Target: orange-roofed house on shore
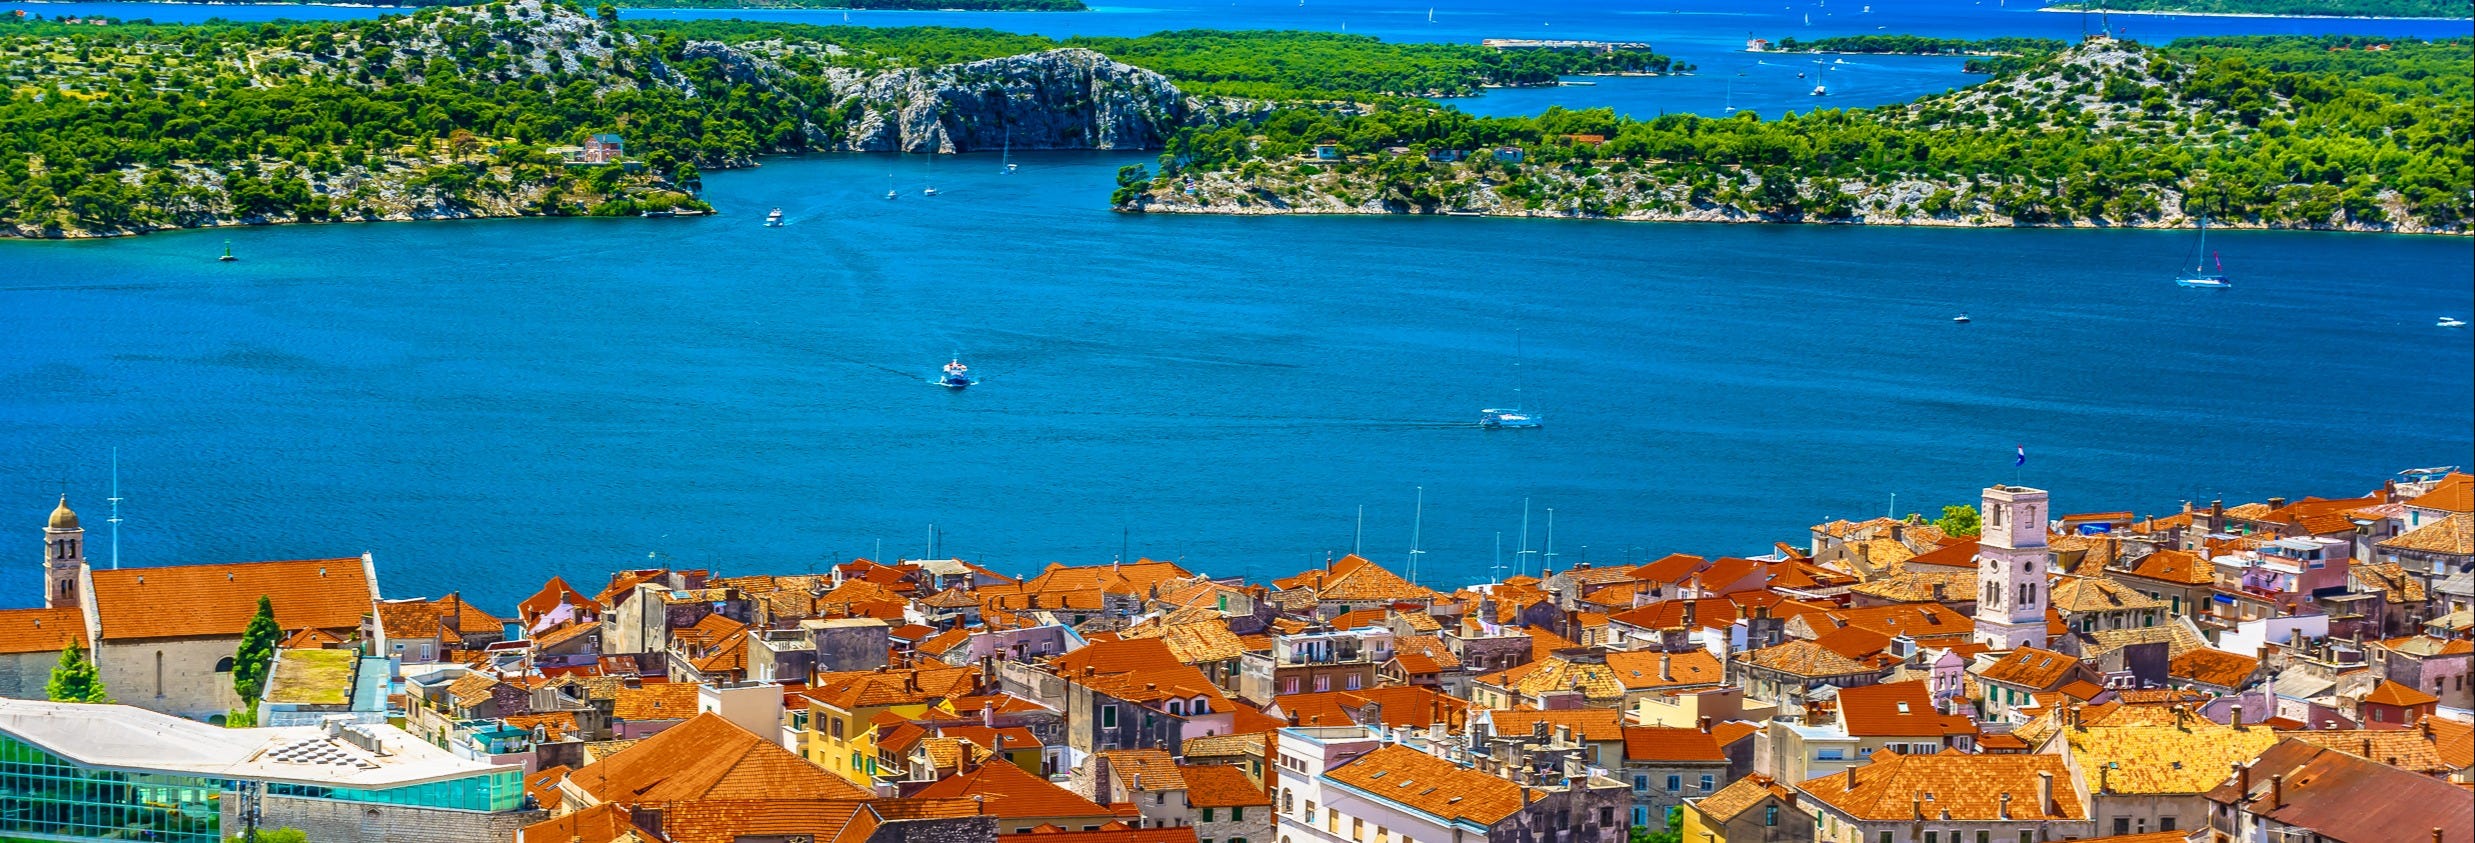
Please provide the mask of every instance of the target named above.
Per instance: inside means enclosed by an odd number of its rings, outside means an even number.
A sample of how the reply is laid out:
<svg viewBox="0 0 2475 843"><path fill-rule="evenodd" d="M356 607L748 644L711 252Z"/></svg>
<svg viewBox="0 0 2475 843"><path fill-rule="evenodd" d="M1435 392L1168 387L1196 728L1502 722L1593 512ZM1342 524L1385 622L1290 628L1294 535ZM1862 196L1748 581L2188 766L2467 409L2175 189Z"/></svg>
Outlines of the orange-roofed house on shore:
<svg viewBox="0 0 2475 843"><path fill-rule="evenodd" d="M1814 837L1814 817L1796 806L1796 790L1772 777L1755 773L1744 777L1708 797L1689 802L1681 815L1682 840L1733 843L1809 843Z"/></svg>
<svg viewBox="0 0 2475 843"><path fill-rule="evenodd" d="M886 721L899 722L934 716L955 717L958 713L947 707L947 700L978 693L978 672L970 668L928 663L926 667L843 672L819 675L803 696L805 702L804 757L861 787L875 784L882 773L877 742L881 727Z"/></svg>
<svg viewBox="0 0 2475 843"><path fill-rule="evenodd" d="M2085 800L2063 758L2053 755L1992 755L1951 753L1924 755L1877 753L1869 763L1798 783L1798 805L1816 816L1814 840L1829 843L1875 843L1887 832L1895 840L1923 840L1922 831L1935 831L1939 840L2050 841L2094 836Z"/></svg>
<svg viewBox="0 0 2475 843"><path fill-rule="evenodd" d="M86 622L101 677L115 701L168 714L216 722L242 704L234 692L231 672L241 636L263 595L270 600L277 625L287 636L311 628L353 641L379 601L374 563L366 556L341 558L87 570L81 588L92 610Z"/></svg>

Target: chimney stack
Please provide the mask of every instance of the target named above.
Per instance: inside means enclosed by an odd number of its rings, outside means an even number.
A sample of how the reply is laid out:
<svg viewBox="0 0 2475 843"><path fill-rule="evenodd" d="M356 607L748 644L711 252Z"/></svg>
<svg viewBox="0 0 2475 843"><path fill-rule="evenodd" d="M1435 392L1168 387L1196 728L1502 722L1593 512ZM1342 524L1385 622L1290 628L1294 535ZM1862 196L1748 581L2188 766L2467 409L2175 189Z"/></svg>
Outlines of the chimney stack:
<svg viewBox="0 0 2475 843"><path fill-rule="evenodd" d="M2039 771L2039 794L2040 810L2044 816L2058 816L2061 812L2055 800L2054 777L2050 771Z"/></svg>
<svg viewBox="0 0 2475 843"><path fill-rule="evenodd" d="M1673 677L1671 669L1671 658L1670 654L1662 652L1659 659L1659 676L1662 681L1673 681Z"/></svg>
<svg viewBox="0 0 2475 843"><path fill-rule="evenodd" d="M2246 801L2250 800L2251 786L2251 769L2249 763L2235 762L2233 766L2236 772L2240 799Z"/></svg>
<svg viewBox="0 0 2475 843"><path fill-rule="evenodd" d="M2283 773L2271 775L2271 810L2282 808L2283 804Z"/></svg>
<svg viewBox="0 0 2475 843"><path fill-rule="evenodd" d="M2012 819L2010 806L2012 799L2012 794L2008 792L2000 793L1998 813L1999 819L2008 820Z"/></svg>
<svg viewBox="0 0 2475 843"><path fill-rule="evenodd" d="M2231 727L2239 732L2245 730L2245 712L2241 705L2238 704L2231 708Z"/></svg>
<svg viewBox="0 0 2475 843"><path fill-rule="evenodd" d="M1704 734L1710 734L1713 726L1713 718L1708 716L1702 716L1697 719L1698 730Z"/></svg>
<svg viewBox="0 0 2475 843"><path fill-rule="evenodd" d="M1857 773L1856 766L1852 763L1845 768L1845 779L1844 781L1845 789L1852 792L1856 789L1857 783Z"/></svg>

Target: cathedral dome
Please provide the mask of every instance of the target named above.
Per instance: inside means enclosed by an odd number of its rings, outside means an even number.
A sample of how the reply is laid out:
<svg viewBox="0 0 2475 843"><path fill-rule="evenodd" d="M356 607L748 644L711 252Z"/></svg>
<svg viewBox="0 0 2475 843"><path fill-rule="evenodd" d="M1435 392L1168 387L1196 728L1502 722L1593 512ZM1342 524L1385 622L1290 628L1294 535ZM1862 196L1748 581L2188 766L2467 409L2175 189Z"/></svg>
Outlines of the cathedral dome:
<svg viewBox="0 0 2475 843"><path fill-rule="evenodd" d="M58 506L51 514L49 519L48 528L54 530L75 530L80 529L78 515L67 506L63 495Z"/></svg>

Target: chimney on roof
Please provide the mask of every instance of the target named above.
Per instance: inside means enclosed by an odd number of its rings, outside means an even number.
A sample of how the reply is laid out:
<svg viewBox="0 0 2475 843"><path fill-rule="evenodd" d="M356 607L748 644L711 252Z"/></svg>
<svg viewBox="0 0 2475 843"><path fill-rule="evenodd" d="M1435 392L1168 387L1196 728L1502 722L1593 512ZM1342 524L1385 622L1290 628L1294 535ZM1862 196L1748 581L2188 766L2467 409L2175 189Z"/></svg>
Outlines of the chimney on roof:
<svg viewBox="0 0 2475 843"><path fill-rule="evenodd" d="M1698 718L1697 725L1700 732L1707 734L1711 732L1713 724L1713 718L1708 716L1702 716Z"/></svg>
<svg viewBox="0 0 2475 843"><path fill-rule="evenodd" d="M2242 762L2236 762L2232 765L2235 771L2238 785L2238 799L2246 801L2250 798L2251 784L2251 768L2249 764Z"/></svg>
<svg viewBox="0 0 2475 843"><path fill-rule="evenodd" d="M2239 731L2245 730L2245 713L2241 705L2239 704L2232 707L2230 714L2230 723L2233 729Z"/></svg>
<svg viewBox="0 0 2475 843"><path fill-rule="evenodd" d="M2434 737L2431 722L2431 718L2426 717L2419 721L2419 729L2425 739L2430 740Z"/></svg>
<svg viewBox="0 0 2475 843"><path fill-rule="evenodd" d="M1541 718L1533 722L1532 737L1534 742L1543 744L1549 739L1550 725L1543 716Z"/></svg>
<svg viewBox="0 0 2475 843"><path fill-rule="evenodd" d="M1659 676L1662 681L1673 681L1673 677L1671 667L1671 655L1662 651L1659 658Z"/></svg>
<svg viewBox="0 0 2475 843"><path fill-rule="evenodd" d="M2110 772L2113 766L2113 761L2098 768L2098 781L2097 794L2110 794Z"/></svg>
<svg viewBox="0 0 2475 843"><path fill-rule="evenodd" d="M2283 497L2272 497L2267 499L2267 504L2271 510L2281 509L2286 506L2288 499Z"/></svg>
<svg viewBox="0 0 2475 843"><path fill-rule="evenodd" d="M2368 760L2373 758L2372 745L2372 739L2368 737L2361 738L2362 757Z"/></svg>
<svg viewBox="0 0 2475 843"><path fill-rule="evenodd" d="M2283 781L2284 777L2282 773L2271 775L2271 810L2282 808L2283 804Z"/></svg>
<svg viewBox="0 0 2475 843"><path fill-rule="evenodd" d="M1574 743L1574 737L1572 727L1568 724L1558 724L1555 728L1555 742L1560 745L1570 745ZM2367 748L2370 742L2366 739Z"/></svg>
<svg viewBox="0 0 2475 843"><path fill-rule="evenodd" d="M983 701L981 709L981 720L984 727L993 729L995 725L995 703L991 701Z"/></svg>
<svg viewBox="0 0 2475 843"><path fill-rule="evenodd" d="M1851 792L1855 791L1857 784L1857 770L1855 764L1849 764L1844 770L1844 789Z"/></svg>
<svg viewBox="0 0 2475 843"><path fill-rule="evenodd" d="M1923 810L1921 794L1912 794L1911 804L1913 820L1921 821L1925 819L1925 815Z"/></svg>
<svg viewBox="0 0 2475 843"><path fill-rule="evenodd" d="M2012 819L2010 806L2012 799L2012 794L2006 791L1999 794L1999 800L1998 815L2000 819L2007 820Z"/></svg>
<svg viewBox="0 0 2475 843"><path fill-rule="evenodd" d="M2055 782L2054 775L2049 771L2038 771L2040 811L2046 816L2057 816L2061 814L2060 808L2055 799Z"/></svg>

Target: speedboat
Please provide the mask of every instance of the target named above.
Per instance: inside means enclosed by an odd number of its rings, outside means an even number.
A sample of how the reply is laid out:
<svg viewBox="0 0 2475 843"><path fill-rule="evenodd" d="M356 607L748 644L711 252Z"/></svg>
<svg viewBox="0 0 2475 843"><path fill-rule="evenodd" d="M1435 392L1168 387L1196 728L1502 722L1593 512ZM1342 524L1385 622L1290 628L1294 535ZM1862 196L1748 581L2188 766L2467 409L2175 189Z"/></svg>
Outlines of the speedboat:
<svg viewBox="0 0 2475 843"><path fill-rule="evenodd" d="M932 197L938 195L937 189L932 186L923 188L923 196L927 196Z"/></svg>
<svg viewBox="0 0 2475 843"><path fill-rule="evenodd" d="M1483 410L1479 425L1484 429L1531 429L1543 427L1543 418L1538 414L1517 409L1488 408Z"/></svg>
<svg viewBox="0 0 2475 843"><path fill-rule="evenodd" d="M765 227L782 227L784 216L783 211L779 208L773 208L766 217L764 223Z"/></svg>
<svg viewBox="0 0 2475 843"><path fill-rule="evenodd" d="M1969 323L1972 321L1970 317L1963 313L1955 317L1952 321L1956 323L1964 324Z"/></svg>
<svg viewBox="0 0 2475 843"><path fill-rule="evenodd" d="M960 363L957 357L944 366L940 377L935 381L938 385L957 390L967 388L977 382L968 375L968 367Z"/></svg>
<svg viewBox="0 0 2475 843"><path fill-rule="evenodd" d="M2466 321L2451 317L2441 317L2436 324L2436 327L2449 328L2457 328L2464 327L2468 324Z"/></svg>

